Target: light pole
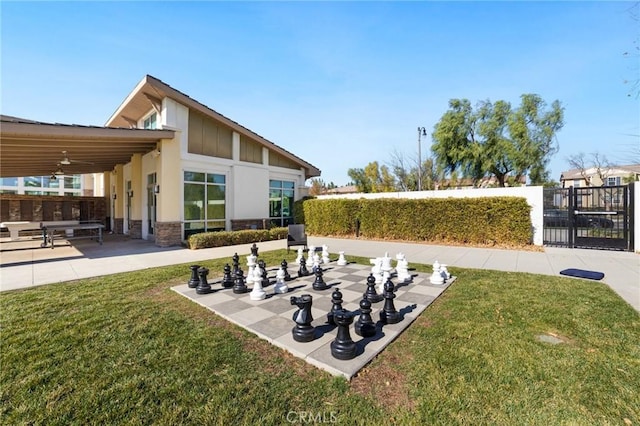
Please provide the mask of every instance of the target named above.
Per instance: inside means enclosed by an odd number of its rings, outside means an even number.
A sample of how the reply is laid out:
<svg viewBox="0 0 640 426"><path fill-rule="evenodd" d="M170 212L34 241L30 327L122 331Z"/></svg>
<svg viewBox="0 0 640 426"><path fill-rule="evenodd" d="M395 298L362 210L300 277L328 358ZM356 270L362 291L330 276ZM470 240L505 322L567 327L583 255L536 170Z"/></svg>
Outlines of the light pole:
<svg viewBox="0 0 640 426"><path fill-rule="evenodd" d="M423 136L427 137L426 128L424 127L418 127L418 191L422 191L422 178L421 176L422 174L421 170L422 166L421 161L421 137Z"/></svg>

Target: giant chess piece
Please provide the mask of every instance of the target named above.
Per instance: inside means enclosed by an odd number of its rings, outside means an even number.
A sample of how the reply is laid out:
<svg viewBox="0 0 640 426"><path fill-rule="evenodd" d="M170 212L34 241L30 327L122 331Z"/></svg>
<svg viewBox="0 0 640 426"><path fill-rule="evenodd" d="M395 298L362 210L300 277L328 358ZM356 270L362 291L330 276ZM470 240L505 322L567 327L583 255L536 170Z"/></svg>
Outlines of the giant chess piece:
<svg viewBox="0 0 640 426"><path fill-rule="evenodd" d="M383 309L380 312L380 319L382 323L387 324L394 324L400 322L401 318L399 313L396 309L394 305L393 299L396 297L394 293L394 286L393 281L389 280L384 283L384 291L383 296L385 300Z"/></svg>
<svg viewBox="0 0 640 426"><path fill-rule="evenodd" d="M283 270L284 274L284 281L289 281L292 279L287 269L288 265L286 259L283 259L281 263L281 269Z"/></svg>
<svg viewBox="0 0 640 426"><path fill-rule="evenodd" d="M432 269L433 267L433 272L430 278L430 283L436 285L440 285L444 284L444 280L441 273L440 268L440 263L436 260L433 264Z"/></svg>
<svg viewBox="0 0 640 426"><path fill-rule="evenodd" d="M297 305L298 309L293 315L293 319L296 324L292 330L292 335L294 340L300 342L309 342L315 339L315 328L310 324L313 320L311 309L312 307L312 296L308 294L304 294L299 297L291 296L290 301L291 305Z"/></svg>
<svg viewBox="0 0 640 426"><path fill-rule="evenodd" d="M209 269L202 267L201 266L198 270L199 279L199 283L197 287L196 288L196 293L199 294L207 294L211 292L211 287L207 281L207 277L209 270Z"/></svg>
<svg viewBox="0 0 640 426"><path fill-rule="evenodd" d="M344 251L340 251L339 254L339 258L337 262L337 265L340 266L346 266L348 263L344 255L345 252Z"/></svg>
<svg viewBox="0 0 640 426"><path fill-rule="evenodd" d="M297 256L295 260L295 264L300 265L300 261L303 256L303 248L301 247L297 249Z"/></svg>
<svg viewBox="0 0 640 426"><path fill-rule="evenodd" d="M408 268L408 261L403 253L398 253L396 256L397 263L396 265L397 279L401 282L405 282L410 281L412 277L409 273Z"/></svg>
<svg viewBox="0 0 640 426"><path fill-rule="evenodd" d="M327 323L334 325L338 325L334 321L334 313L338 311L343 310L342 304L343 300L343 295L337 287L333 292L331 297L332 299L332 306L331 310L327 313Z"/></svg>
<svg viewBox="0 0 640 426"><path fill-rule="evenodd" d="M248 269L247 273L246 282L249 284L254 282L255 276L255 270L257 265L256 260L256 256L252 255L246 256Z"/></svg>
<svg viewBox="0 0 640 426"><path fill-rule="evenodd" d="M234 255L232 258L232 267L233 265L232 273L234 277L236 276L239 269L239 263L240 259L237 253L234 253Z"/></svg>
<svg viewBox="0 0 640 426"><path fill-rule="evenodd" d="M250 247L251 254L257 258L259 256L258 253L258 248L256 244L254 242L251 248Z"/></svg>
<svg viewBox="0 0 640 426"><path fill-rule="evenodd" d="M323 279L323 272L322 268L318 266L315 270L315 279L312 285L312 289L319 291L328 289L329 287L325 282Z"/></svg>
<svg viewBox="0 0 640 426"><path fill-rule="evenodd" d="M330 263L330 259L329 254L328 247L327 245L323 245L322 248L322 256L321 260L323 264L328 264Z"/></svg>
<svg viewBox="0 0 640 426"><path fill-rule="evenodd" d="M200 267L200 265L191 265L190 267L191 271L191 275L189 280L188 283L188 287L191 288L196 288L200 282L200 280L198 274L198 270Z"/></svg>
<svg viewBox="0 0 640 426"><path fill-rule="evenodd" d="M310 275L309 271L307 269L306 264L306 260L303 255L300 259L299 263L300 265L298 273L299 278L300 277L304 277Z"/></svg>
<svg viewBox="0 0 640 426"><path fill-rule="evenodd" d="M266 298L266 293L263 288L261 279L259 277L260 272L259 271L257 267L255 273L256 277L254 280L253 288L251 292L250 293L250 299L253 300L257 301L258 300L262 300Z"/></svg>
<svg viewBox="0 0 640 426"><path fill-rule="evenodd" d="M448 272L447 265L443 264L441 264L440 267L440 272L442 277L445 281L450 279L451 278L451 274Z"/></svg>
<svg viewBox="0 0 640 426"><path fill-rule="evenodd" d="M271 283L270 282L268 278L268 273L266 269L266 265L265 261L261 259L261 260L258 261L258 265L260 272L260 277L263 288L267 286Z"/></svg>
<svg viewBox="0 0 640 426"><path fill-rule="evenodd" d="M277 294L282 294L286 293L290 290L289 289L285 281L285 275L284 270L281 268L277 270L276 277L276 283L274 287L274 293Z"/></svg>
<svg viewBox="0 0 640 426"><path fill-rule="evenodd" d="M331 349L331 353L333 357L341 360L349 360L355 358L357 351L357 346L350 336L349 327L352 322L353 324L353 315L349 312L342 310L334 313L334 321L337 323L338 327L337 335L334 341L332 341L330 345Z"/></svg>
<svg viewBox="0 0 640 426"><path fill-rule="evenodd" d="M371 316L372 306L371 302L369 301L367 297L363 297L359 304L360 308L360 315L354 326L355 331L359 336L366 337L373 337L376 333L376 329L375 324Z"/></svg>
<svg viewBox="0 0 640 426"><path fill-rule="evenodd" d="M235 282L233 288L233 293L238 294L247 293L248 289L245 283L245 280L243 274L243 270L239 269L235 277Z"/></svg>
<svg viewBox="0 0 640 426"><path fill-rule="evenodd" d="M375 285L375 278L372 273L367 277L367 289L363 296L367 298L371 303L375 303L379 302L383 300L383 296L377 293Z"/></svg>
<svg viewBox="0 0 640 426"><path fill-rule="evenodd" d="M224 272L222 282L222 287L225 288L229 288L233 287L234 284L234 280L231 274L231 268L229 264L228 263L223 267Z"/></svg>

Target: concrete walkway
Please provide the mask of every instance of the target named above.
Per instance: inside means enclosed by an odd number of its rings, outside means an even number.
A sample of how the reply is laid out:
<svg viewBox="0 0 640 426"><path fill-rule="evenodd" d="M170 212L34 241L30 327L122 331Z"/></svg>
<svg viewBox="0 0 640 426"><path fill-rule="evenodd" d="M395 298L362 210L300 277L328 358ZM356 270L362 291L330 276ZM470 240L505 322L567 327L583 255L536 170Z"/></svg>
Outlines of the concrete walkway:
<svg viewBox="0 0 640 426"><path fill-rule="evenodd" d="M122 236L107 235L102 246L90 240L79 240L72 245L58 246L54 249L40 247L38 241L4 244L0 253L0 291L12 290L47 284L173 264L192 263L217 258L230 258L236 252L240 255L249 254L250 244L197 250L189 250L181 247L159 248L152 243L142 240L131 240ZM640 312L640 255L626 252L554 248L547 247L542 251L523 251L360 240L317 237L309 237L309 243L318 247L327 244L331 252L345 251L346 256L380 257L387 251L393 258L398 251L404 253L409 262L431 264L436 260L447 265L460 267L531 273L557 276L561 270L568 268L584 269L603 272L606 277L602 280L633 307ZM287 247L284 240L258 243L261 252Z"/></svg>

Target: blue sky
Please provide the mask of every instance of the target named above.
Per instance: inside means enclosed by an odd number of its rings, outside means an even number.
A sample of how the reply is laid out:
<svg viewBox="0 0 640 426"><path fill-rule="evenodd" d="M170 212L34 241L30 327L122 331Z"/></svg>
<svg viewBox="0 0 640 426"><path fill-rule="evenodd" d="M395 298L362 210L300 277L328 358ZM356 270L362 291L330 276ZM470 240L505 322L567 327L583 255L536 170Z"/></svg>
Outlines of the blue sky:
<svg viewBox="0 0 640 426"><path fill-rule="evenodd" d="M565 127L557 134L560 150L550 162L551 177L555 179L569 167L565 157L578 152L597 152L620 164L639 159L628 154L640 144L640 97L628 96L631 86L624 81L639 79L639 56L623 56L637 47L640 22L628 13L634 2L5 2L1 2L1 113L42 121L94 125L102 125L146 73L155 77L321 168L323 181L341 185L350 181L346 171L375 161L386 164L394 150L415 161L418 149L417 126L427 127L428 136L422 140L422 157L430 151L432 128L446 111L449 99L506 100L517 106L521 93L538 93L548 104L557 99L565 106Z"/></svg>

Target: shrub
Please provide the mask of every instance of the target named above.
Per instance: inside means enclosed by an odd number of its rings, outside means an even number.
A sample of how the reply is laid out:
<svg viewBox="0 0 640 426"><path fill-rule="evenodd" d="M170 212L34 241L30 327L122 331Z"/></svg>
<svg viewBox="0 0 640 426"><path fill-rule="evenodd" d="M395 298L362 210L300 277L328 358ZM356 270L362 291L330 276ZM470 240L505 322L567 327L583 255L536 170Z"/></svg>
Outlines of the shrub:
<svg viewBox="0 0 640 426"><path fill-rule="evenodd" d="M250 230L228 231L206 232L190 235L187 242L189 249L196 249L216 247L251 243L256 242L276 240L287 238L288 230L286 227L279 227L266 230Z"/></svg>

